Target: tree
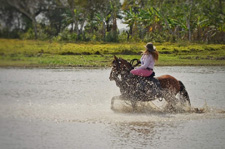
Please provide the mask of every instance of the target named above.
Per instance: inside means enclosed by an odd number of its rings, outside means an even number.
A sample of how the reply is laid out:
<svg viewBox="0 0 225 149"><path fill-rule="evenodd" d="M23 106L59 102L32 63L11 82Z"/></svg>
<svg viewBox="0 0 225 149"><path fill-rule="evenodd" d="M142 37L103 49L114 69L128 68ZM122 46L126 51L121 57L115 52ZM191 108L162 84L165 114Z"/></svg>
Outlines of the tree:
<svg viewBox="0 0 225 149"><path fill-rule="evenodd" d="M129 29L129 31L127 31L127 40L129 40L130 36L133 36L134 34L134 28L135 30L136 35L139 33L137 33L138 31L137 30L138 26L137 28L138 23L137 20L138 22L139 9L140 11L139 7L141 7L137 4L141 1L137 0L124 0L124 3L122 5L122 9L124 12L124 23L128 25Z"/></svg>
<svg viewBox="0 0 225 149"><path fill-rule="evenodd" d="M10 33L14 32L16 36L13 37L19 37L20 33L28 31L35 34L35 38L38 38L38 35L47 35L61 36L66 28L66 35L70 34L79 38L72 38L87 41L90 39L106 41L117 41L118 34L117 22L118 18L123 19L124 23L128 25L129 29L126 31L127 35L127 40L132 39L137 40L148 40L157 39L156 41L184 40L188 40L219 43L220 42L225 42L225 8L224 10L225 1L221 0L124 0L122 5L120 4L120 0L6 0L0 0L0 28L1 36L9 37ZM40 23L40 17L42 21Z"/></svg>
<svg viewBox="0 0 225 149"><path fill-rule="evenodd" d="M44 12L44 16L45 16L47 20L46 22L48 22L47 25L49 24L50 28L48 31L50 35L52 35L56 36L68 26L71 22L70 18L67 17L68 14L65 8L56 8L58 7L55 8L48 11ZM45 23L44 21L43 23Z"/></svg>
<svg viewBox="0 0 225 149"><path fill-rule="evenodd" d="M36 16L40 14L42 12L44 5L45 0L7 0L7 3L14 8L19 12L24 15L32 21L33 26L35 34L35 35L36 40L38 36L37 31L37 25Z"/></svg>

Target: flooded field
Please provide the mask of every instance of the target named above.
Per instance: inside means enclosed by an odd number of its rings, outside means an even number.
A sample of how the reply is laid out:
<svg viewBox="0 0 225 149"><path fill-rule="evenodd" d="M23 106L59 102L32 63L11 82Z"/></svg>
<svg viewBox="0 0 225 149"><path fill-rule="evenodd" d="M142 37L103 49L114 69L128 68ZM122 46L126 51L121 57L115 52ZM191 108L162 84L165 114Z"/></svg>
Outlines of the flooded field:
<svg viewBox="0 0 225 149"><path fill-rule="evenodd" d="M155 71L157 76L165 74L170 74L183 82L190 96L192 108L200 108L204 109L204 113L186 112L176 113L153 112L150 110L139 112L127 112L127 109L118 112L110 110L111 102L111 98L120 94L119 89L114 82L109 82L109 77L110 69L11 69L0 68L0 144L1 148L8 149L16 148L17 149L28 148L26 149L73 148L83 149L90 148L96 149L117 148L157 148L161 149L168 148L178 148L187 149L192 148L199 149L212 148L217 149L224 148L225 144L225 111L225 67L156 67Z"/></svg>

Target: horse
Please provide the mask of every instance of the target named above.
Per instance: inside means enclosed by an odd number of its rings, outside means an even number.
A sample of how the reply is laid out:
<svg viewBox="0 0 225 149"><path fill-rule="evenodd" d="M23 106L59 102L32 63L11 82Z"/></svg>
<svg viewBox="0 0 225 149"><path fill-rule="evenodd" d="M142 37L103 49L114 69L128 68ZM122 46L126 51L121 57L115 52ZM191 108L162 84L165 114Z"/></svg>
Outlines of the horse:
<svg viewBox="0 0 225 149"><path fill-rule="evenodd" d="M134 109L137 102L138 101L152 101L156 99L162 100L162 98L166 100L172 108L178 101L176 95L179 93L182 97L182 103L187 103L190 107L191 105L189 95L183 83L174 77L170 75L163 75L158 77L152 78L145 77L135 76L130 73L131 70L139 64L133 65L133 64L136 59L131 60L131 62L129 62L121 58L117 58L115 55L112 64L112 68L109 77L110 81L115 81L117 86L120 88L121 96L120 94L120 99L128 100L131 101L132 106ZM157 80L160 84L160 86L155 84L153 80ZM111 105L112 107L114 102L115 98L112 98Z"/></svg>

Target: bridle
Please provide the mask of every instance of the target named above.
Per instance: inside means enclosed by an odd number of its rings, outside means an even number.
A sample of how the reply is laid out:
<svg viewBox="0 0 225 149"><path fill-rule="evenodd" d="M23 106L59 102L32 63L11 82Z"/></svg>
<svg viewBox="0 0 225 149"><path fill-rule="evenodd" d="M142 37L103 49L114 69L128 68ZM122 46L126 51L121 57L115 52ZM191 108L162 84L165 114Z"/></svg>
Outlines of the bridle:
<svg viewBox="0 0 225 149"><path fill-rule="evenodd" d="M111 70L109 79L112 80L116 80L114 79L119 77L118 76L120 73L120 62L119 64L118 60L113 60L112 65L113 65L112 70Z"/></svg>
<svg viewBox="0 0 225 149"><path fill-rule="evenodd" d="M127 61L120 58L119 59L115 58L117 59L114 59L112 63L113 65L113 67L110 74L110 80L115 80L120 74L122 77L123 73L129 73L131 69L132 70L134 68L131 63L127 62ZM137 60L135 58L132 62L133 64L133 61Z"/></svg>

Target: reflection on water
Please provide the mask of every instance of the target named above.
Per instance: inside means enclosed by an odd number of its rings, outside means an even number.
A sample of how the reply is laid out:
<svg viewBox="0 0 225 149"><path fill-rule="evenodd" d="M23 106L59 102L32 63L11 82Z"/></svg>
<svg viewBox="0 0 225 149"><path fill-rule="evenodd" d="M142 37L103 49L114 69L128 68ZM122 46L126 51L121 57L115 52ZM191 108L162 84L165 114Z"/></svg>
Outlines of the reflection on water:
<svg viewBox="0 0 225 149"><path fill-rule="evenodd" d="M185 85L190 95L191 101L193 108L203 108L205 113L200 114L193 112L170 113L154 111L148 104L140 104L140 112L134 112L127 103L117 103L120 108L119 112L112 111L110 101L113 96L119 95L119 90L115 83L108 80L110 69L0 69L0 146L3 148L85 148L223 148L225 137L223 133L225 130L225 102L224 98L225 88L225 67L155 67L156 75L169 74L181 80Z"/></svg>
<svg viewBox="0 0 225 149"><path fill-rule="evenodd" d="M144 123L138 122L131 122L129 123L121 123L117 124L110 128L111 130L111 136L115 138L120 138L120 141L118 142L114 142L115 145L118 145L114 147L117 148L125 148L129 146L131 148L135 146L137 148L143 148L143 146L147 146L149 143L152 144L152 138L154 138L156 134L156 130L154 129L155 125L155 123L153 122L142 122Z"/></svg>

